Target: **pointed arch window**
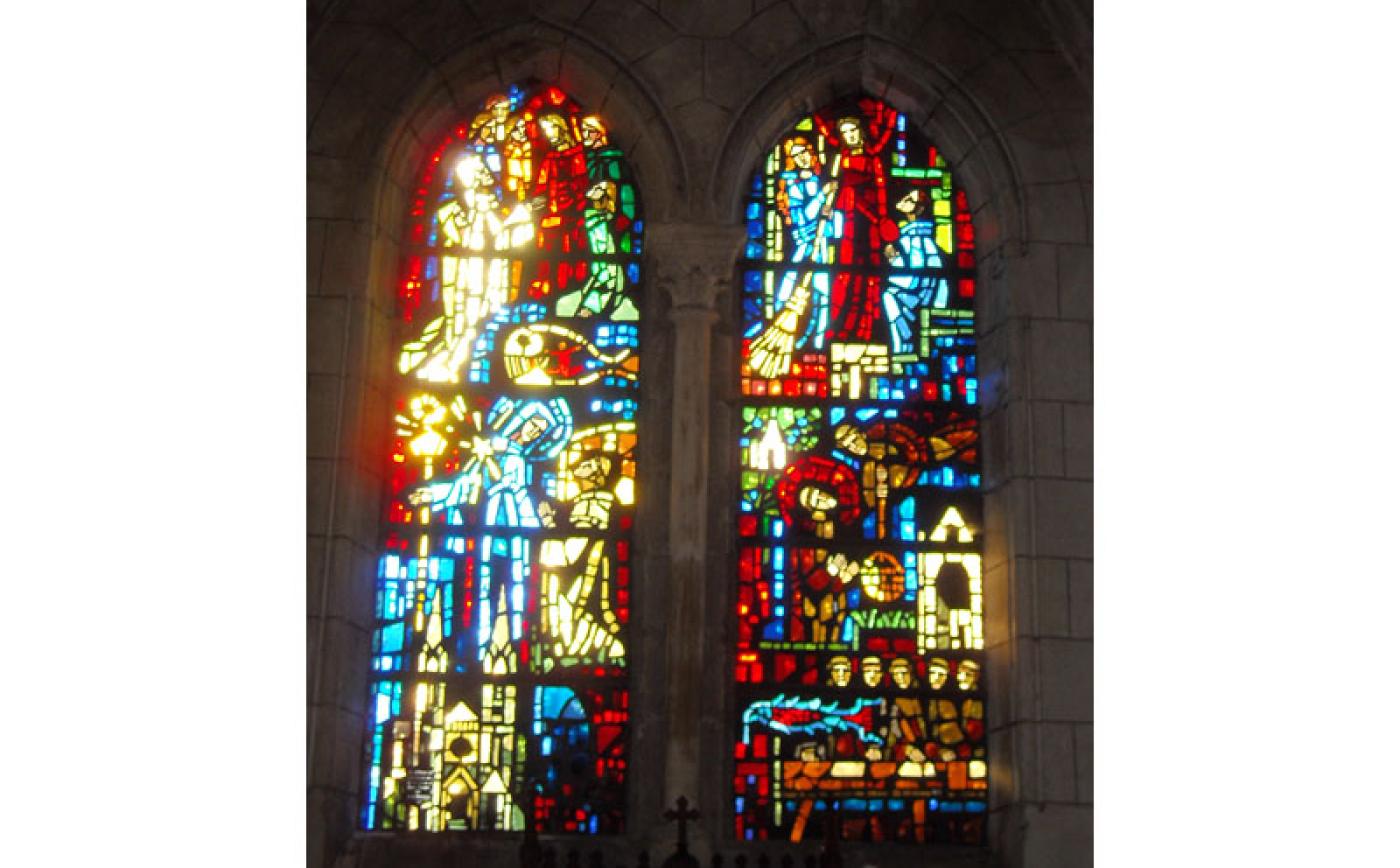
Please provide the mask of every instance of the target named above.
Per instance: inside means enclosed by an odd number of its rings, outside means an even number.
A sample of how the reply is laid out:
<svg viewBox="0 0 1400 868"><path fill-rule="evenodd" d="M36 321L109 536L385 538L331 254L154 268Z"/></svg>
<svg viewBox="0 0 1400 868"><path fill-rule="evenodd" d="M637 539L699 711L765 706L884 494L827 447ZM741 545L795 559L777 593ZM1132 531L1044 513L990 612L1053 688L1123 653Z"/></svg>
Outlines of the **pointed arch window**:
<svg viewBox="0 0 1400 868"><path fill-rule="evenodd" d="M557 88L539 84L492 96L441 141L422 168L407 225L409 249L398 291L401 332L388 509L377 583L363 823L367 829L442 831L535 829L546 832L622 832L628 708L630 549L636 489L640 258L644 226L638 194L625 155L611 143L607 124Z"/></svg>
<svg viewBox="0 0 1400 868"><path fill-rule="evenodd" d="M763 158L747 199L748 240L743 264L737 661L738 714L734 760L735 834L741 839L811 839L837 821L845 838L858 840L980 843L987 807L980 476L978 445L974 235L967 200L938 151L896 109L876 98L852 98L798 119Z"/></svg>

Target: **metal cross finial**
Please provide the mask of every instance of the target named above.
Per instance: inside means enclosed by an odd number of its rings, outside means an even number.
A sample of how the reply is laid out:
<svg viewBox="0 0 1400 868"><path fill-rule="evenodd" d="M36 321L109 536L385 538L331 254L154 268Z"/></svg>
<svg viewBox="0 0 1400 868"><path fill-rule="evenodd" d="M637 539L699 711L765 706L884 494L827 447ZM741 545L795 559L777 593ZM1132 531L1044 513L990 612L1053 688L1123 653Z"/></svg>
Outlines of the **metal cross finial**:
<svg viewBox="0 0 1400 868"><path fill-rule="evenodd" d="M689 809L689 803L686 797L682 795L676 799L676 806L675 810L667 809L662 816L669 821L678 821L678 836L677 853L688 853L686 830L686 823L690 820L697 820L700 816L698 811Z"/></svg>

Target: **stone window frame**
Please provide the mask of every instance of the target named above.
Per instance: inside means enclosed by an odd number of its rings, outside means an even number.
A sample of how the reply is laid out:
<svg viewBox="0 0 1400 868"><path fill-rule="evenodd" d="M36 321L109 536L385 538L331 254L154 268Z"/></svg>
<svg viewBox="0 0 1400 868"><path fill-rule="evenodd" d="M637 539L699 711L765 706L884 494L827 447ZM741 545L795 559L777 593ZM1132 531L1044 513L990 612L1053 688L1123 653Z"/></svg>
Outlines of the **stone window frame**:
<svg viewBox="0 0 1400 868"><path fill-rule="evenodd" d="M672 443L653 435L654 453L639 455L639 474L677 490L669 469L673 444L683 441L709 449L708 466L736 467L737 437L725 415L734 404L737 327L721 297L734 289L742 226L742 194L758 154L795 115L856 91L886 99L941 148L969 197L979 238L979 348L983 370L985 561L987 572L992 851L1016 848L1014 823L997 821L1005 808L1024 801L1020 749L1000 727L1032 676L1016 632L1020 551L1035 555L1036 497L1014 480L1010 465L1035 442L1034 413L1014 413L1017 384L1031 380L1029 339L1013 317L1013 290L1026 249L1027 207L1018 161L993 115L951 76L895 45L867 35L817 47L776 74L739 110L707 175L685 162L677 134L643 82L586 38L564 43L557 28L534 24L502 30L444 61L398 112L375 109L382 138L356 146L371 156L368 169L316 158L308 168L311 201L325 208L326 228L318 283L341 279L347 295L339 330L322 343L339 347L335 386L308 397L309 408L334 418L321 550L311 543L309 588L318 618L310 661L309 773L354 766L357 781L360 736L353 701L331 715L322 694L328 684L345 696L356 679L354 664L326 662L326 648L349 649L354 662L368 661L368 635L354 624L354 611L370 612L373 553L382 489L377 460L387 443L389 332L402 222L414 173L436 132L461 119L482 95L519 80L554 80L584 106L612 121L615 141L627 152L648 205L647 257L644 264L644 376L660 390L681 374L674 364L676 330L667 332L658 313L662 294L669 296L672 318L714 325L704 344L710 378L706 411L716 422L695 432L691 420L643 406L638 421L660 433L671 416ZM727 758L695 779L694 801L705 815L695 837L702 850L734 851L728 803L733 695L729 665L704 667L699 694L721 697L698 716L694 746ZM665 644L681 633L667 630L659 592L673 573L675 517L667 504L654 517L671 530L638 531L633 635L644 643L633 685L667 682L664 669L679 652ZM714 601L696 635L731 652L734 549L731 515L738 474L726 469L705 489L703 514L711 532L700 539L702 596ZM635 768L667 769L668 780L684 780L666 740L667 705L652 691L636 690L628 800L629 832L619 838L623 849L666 841L660 811L672 793L642 798ZM479 853L513 859L510 843L481 840ZM903 863L897 848L882 848L882 863ZM318 807L339 817L333 798ZM332 841L352 830L330 828Z"/></svg>

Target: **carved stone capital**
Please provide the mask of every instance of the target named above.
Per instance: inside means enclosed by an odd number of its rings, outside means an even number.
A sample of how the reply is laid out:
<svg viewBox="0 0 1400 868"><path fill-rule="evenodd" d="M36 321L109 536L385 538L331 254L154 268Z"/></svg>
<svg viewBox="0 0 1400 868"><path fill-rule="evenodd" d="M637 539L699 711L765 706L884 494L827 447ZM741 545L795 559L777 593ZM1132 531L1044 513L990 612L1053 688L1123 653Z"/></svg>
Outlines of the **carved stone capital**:
<svg viewBox="0 0 1400 868"><path fill-rule="evenodd" d="M745 228L741 225L665 223L648 225L646 232L648 267L658 286L669 295L674 316L682 311L714 311L717 298L731 285L737 260L741 253L745 237Z"/></svg>

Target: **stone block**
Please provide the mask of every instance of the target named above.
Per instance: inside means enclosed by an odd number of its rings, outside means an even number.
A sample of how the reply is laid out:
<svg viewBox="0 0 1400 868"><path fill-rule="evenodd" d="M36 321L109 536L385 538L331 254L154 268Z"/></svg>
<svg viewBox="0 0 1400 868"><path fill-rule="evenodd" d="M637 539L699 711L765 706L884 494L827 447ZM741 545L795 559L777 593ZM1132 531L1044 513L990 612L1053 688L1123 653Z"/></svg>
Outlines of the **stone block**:
<svg viewBox="0 0 1400 868"><path fill-rule="evenodd" d="M1093 404L1066 404L1064 408L1065 454L1065 475L1072 478L1089 479L1093 477L1093 462L1094 458L1093 445Z"/></svg>
<svg viewBox="0 0 1400 868"><path fill-rule="evenodd" d="M1063 318L1092 321L1093 317L1093 248L1086 245L1062 245L1057 248L1058 258L1058 279L1060 314Z"/></svg>
<svg viewBox="0 0 1400 868"><path fill-rule="evenodd" d="M1092 206L1094 197L1092 181L1081 181L1079 185L1084 204L1086 231L1086 241L1092 245L1094 236L1094 214Z"/></svg>
<svg viewBox="0 0 1400 868"><path fill-rule="evenodd" d="M307 74L328 82L335 81L359 51L372 32L372 28L364 25L339 21L328 21L309 42L307 52Z"/></svg>
<svg viewBox="0 0 1400 868"><path fill-rule="evenodd" d="M440 61L478 40L482 28L479 19L465 10L460 0L416 0L412 3L398 4L393 20L393 31L414 50L430 62Z"/></svg>
<svg viewBox="0 0 1400 868"><path fill-rule="evenodd" d="M366 717L348 711L338 710L324 717L328 726L323 726L322 731L329 744L324 744L317 750L328 749L329 764L323 765L318 762L318 766L326 770L328 784L338 789L354 793L359 791L362 785L360 779L365 770L364 753L366 726Z"/></svg>
<svg viewBox="0 0 1400 868"><path fill-rule="evenodd" d="M927 32L922 25L932 11L929 4L923 0L883 0L883 2L871 4L865 21L865 32L883 38L922 53Z"/></svg>
<svg viewBox="0 0 1400 868"><path fill-rule="evenodd" d="M386 462L387 452L371 453L367 451L363 462L349 462L343 465L337 488L338 501L335 527L332 532L342 535L371 550L377 545L382 527L381 505L385 495L384 480L378 469Z"/></svg>
<svg viewBox="0 0 1400 868"><path fill-rule="evenodd" d="M380 137L389 128L390 112L373 104L371 95L350 82L339 81L326 94L316 114L310 121L308 136L308 152L319 155L366 162L372 156Z"/></svg>
<svg viewBox="0 0 1400 868"><path fill-rule="evenodd" d="M1039 670L1040 665L1039 658L1040 649L1039 640L1022 636L1013 639L1009 646L1013 653L1010 663L1009 701L1006 720L1010 726L1042 720L1043 713L1037 700L1041 688Z"/></svg>
<svg viewBox="0 0 1400 868"><path fill-rule="evenodd" d="M1065 448L1062 405L1054 402L1034 401L1029 404L1032 426L1030 433L1032 462L1029 474L1038 477L1064 475Z"/></svg>
<svg viewBox="0 0 1400 868"><path fill-rule="evenodd" d="M499 69L503 84L507 85L532 79L544 82L557 82L566 46L562 41L563 37L551 30L536 30L513 32L499 36L493 41L491 50ZM588 99L577 94L571 94L577 99L582 98L585 103L591 103ZM592 106L585 105L586 110Z"/></svg>
<svg viewBox="0 0 1400 868"><path fill-rule="evenodd" d="M308 537L308 565L314 564L322 571L310 577L308 587L315 584L315 595L307 600L307 612L311 616L337 618L368 631L374 620L374 612L378 555L374 549L342 537ZM324 565L329 557L329 569Z"/></svg>
<svg viewBox="0 0 1400 868"><path fill-rule="evenodd" d="M1039 769L1039 801L1076 802L1076 785L1077 763L1075 747L1075 724L1043 723L1029 726L1031 737L1038 739Z"/></svg>
<svg viewBox="0 0 1400 868"><path fill-rule="evenodd" d="M854 34L863 31L867 4L866 0L789 0L794 9L803 19L811 31L819 37L826 39Z"/></svg>
<svg viewBox="0 0 1400 868"><path fill-rule="evenodd" d="M732 114L729 110L703 99L698 99L674 110L673 115L677 128L686 132L682 137L682 146L691 176L691 187L692 207L702 208L708 185L694 181L696 177L708 178L719 149L720 140L728 127Z"/></svg>
<svg viewBox="0 0 1400 868"><path fill-rule="evenodd" d="M642 78L647 81L664 105L675 106L686 104L702 96L704 92L704 59L701 40L690 37L680 37L667 42L635 63L635 68Z"/></svg>
<svg viewBox="0 0 1400 868"><path fill-rule="evenodd" d="M1049 721L1072 722L1089 722L1093 720L1093 643L1082 639L1039 639L1041 658L1040 662L1043 718Z"/></svg>
<svg viewBox="0 0 1400 868"><path fill-rule="evenodd" d="M1010 563L1012 547L1006 531L1008 524L1006 514L1012 501L1002 490L988 492L984 495L983 510L984 532L981 537L985 567L989 568Z"/></svg>
<svg viewBox="0 0 1400 868"><path fill-rule="evenodd" d="M1057 47L1039 51L1010 51L1010 59L1024 74L1045 106L1053 109L1092 110L1092 94L1061 50Z"/></svg>
<svg viewBox="0 0 1400 868"><path fill-rule="evenodd" d="M306 84L305 121L308 130L322 106L327 96L333 89L333 82L319 77L309 71Z"/></svg>
<svg viewBox="0 0 1400 868"><path fill-rule="evenodd" d="M368 225L357 221L338 220L327 224L318 295L327 296L364 296L367 290L368 263L371 238Z"/></svg>
<svg viewBox="0 0 1400 868"><path fill-rule="evenodd" d="M649 54L676 37L675 30L652 10L633 0L599 0L590 9L588 14L577 22L579 27L589 32L630 62Z"/></svg>
<svg viewBox="0 0 1400 868"><path fill-rule="evenodd" d="M319 374L340 374L345 337L347 299L340 297L322 297L312 296L307 299L307 372Z"/></svg>
<svg viewBox="0 0 1400 868"><path fill-rule="evenodd" d="M1007 642L1011 636L1009 619L1011 611L1010 587L1011 571L1008 563L1003 562L995 566L984 566L984 601L986 615L984 619L986 645L997 645Z"/></svg>
<svg viewBox="0 0 1400 868"><path fill-rule="evenodd" d="M1007 0L961 0L946 6L943 14L951 19L961 19L961 26L951 21L945 25L963 30L971 29L991 40L1000 48L1006 50L1050 50L1058 47L1052 37L1046 30L1039 15L1028 12L1023 6ZM929 22L930 27L943 23L936 18Z"/></svg>
<svg viewBox="0 0 1400 868"><path fill-rule="evenodd" d="M308 616L307 625L309 671L307 686L309 704L321 706L323 715L327 709L340 709L363 715L367 703L368 677L371 649L369 632L337 618L320 618Z"/></svg>
<svg viewBox="0 0 1400 868"><path fill-rule="evenodd" d="M363 166L356 164L348 159L307 152L307 215L309 219L322 219L334 221L349 221L367 212L362 206L361 196L366 176Z"/></svg>
<svg viewBox="0 0 1400 868"><path fill-rule="evenodd" d="M1006 56L993 56L962 77L959 83L990 116L999 129L1005 129L1044 110L1043 101L1023 72Z"/></svg>
<svg viewBox="0 0 1400 868"><path fill-rule="evenodd" d="M977 68L1002 51L989 34L970 25L963 18L951 13L946 4L926 4L931 13L918 25L916 45L922 57L942 73L958 79Z"/></svg>
<svg viewBox="0 0 1400 868"><path fill-rule="evenodd" d="M1034 481L1035 514L1034 543L1037 549L1024 554L1044 557L1069 558L1091 558L1093 551L1093 514L1092 483L1079 481L1043 479Z"/></svg>
<svg viewBox="0 0 1400 868"><path fill-rule="evenodd" d="M989 151L980 153L975 159L969 159L979 142L994 138L995 131L986 118L962 97L955 93L930 108L927 118L914 124L923 131L951 168L955 179L968 193L975 203L984 200L997 186L994 180L1000 170L988 165ZM979 247L986 249L982 244L983 222L974 215Z"/></svg>
<svg viewBox="0 0 1400 868"><path fill-rule="evenodd" d="M1029 243L1019 252L1008 251L1004 245L995 256L1001 261L985 261L979 270L998 268L1004 270L1004 281L1010 292L1005 295L1012 308L1003 315L1023 317L1052 318L1059 316L1058 281L1058 246L1044 243Z"/></svg>
<svg viewBox="0 0 1400 868"><path fill-rule="evenodd" d="M1023 478L1016 478L1007 481L995 490L984 490L984 517L985 531L981 541L989 555L995 548L999 557L1012 558L1031 554L1031 527L1029 507L1031 503L1032 490L1031 483Z"/></svg>
<svg viewBox="0 0 1400 868"><path fill-rule="evenodd" d="M483 27L506 25L528 21L530 10L528 4L519 0L467 0L467 4Z"/></svg>
<svg viewBox="0 0 1400 868"><path fill-rule="evenodd" d="M439 81L435 81L414 112L405 112L396 117L391 126L392 135L384 146L376 150L371 172L382 177L371 218L375 226L401 225L411 206L412 192L421 184L421 174L428 166L432 150L444 140L464 113L453 102L445 86Z"/></svg>
<svg viewBox="0 0 1400 868"><path fill-rule="evenodd" d="M1024 223L1024 202L1019 189L1008 174L1004 163L987 161L983 186L975 189L970 182L966 188L973 203L978 248L982 250L994 250L1003 245L1017 249L1029 239ZM974 160L967 160L964 165L977 166Z"/></svg>
<svg viewBox="0 0 1400 868"><path fill-rule="evenodd" d="M1041 763L1041 741L1036 737L1041 728L1032 723L1018 722L1009 727L1010 741L1014 748L1013 765L1011 771L1016 781L1017 801L1038 802L1044 800L1043 788L1044 784Z"/></svg>
<svg viewBox="0 0 1400 868"><path fill-rule="evenodd" d="M995 323L983 321L978 325L980 384L982 394L979 402L983 408L989 408L1006 406L1018 398L1025 397L1026 384L1012 373L1019 370L1019 360L1023 349L1019 337L1019 331L1007 322ZM981 286L984 293L990 288L985 280Z"/></svg>
<svg viewBox="0 0 1400 868"><path fill-rule="evenodd" d="M306 255L307 277L307 289L308 295L315 294L319 286L320 275L325 243L326 225L324 221L318 220L308 220L306 234L307 248Z"/></svg>
<svg viewBox="0 0 1400 868"><path fill-rule="evenodd" d="M1015 465L1012 453L1014 440L1010 426L1012 415L1012 407L1008 405L993 410L982 417L981 426L983 473L983 489L995 488L1014 472Z"/></svg>
<svg viewBox="0 0 1400 868"><path fill-rule="evenodd" d="M1082 723L1074 725L1076 768L1076 801L1086 804L1093 804L1093 790L1094 758L1093 723Z"/></svg>
<svg viewBox="0 0 1400 868"><path fill-rule="evenodd" d="M810 38L810 33L805 25L787 3L783 1L759 12L733 36L739 44L760 60L772 66L781 65L783 60L793 57L795 48Z"/></svg>
<svg viewBox="0 0 1400 868"><path fill-rule="evenodd" d="M1078 177L1083 181L1090 181L1094 179L1094 150L1092 138L1085 141L1073 141L1067 146L1071 159L1075 166Z"/></svg>
<svg viewBox="0 0 1400 868"><path fill-rule="evenodd" d="M1033 320L1030 325L1030 351L1031 397L1041 401L1092 401L1093 376L1092 359L1093 338L1091 326L1085 323L1059 320Z"/></svg>
<svg viewBox="0 0 1400 868"><path fill-rule="evenodd" d="M1068 564L1064 560L1045 558L1026 559L1024 572L1035 595L1034 601L1027 601L1034 617L1030 624L1035 635L1061 637L1070 636L1070 620L1068 574Z"/></svg>
<svg viewBox="0 0 1400 868"><path fill-rule="evenodd" d="M386 301L384 308L372 310L357 321L351 336L351 350L347 368L350 376L367 380L374 387L383 389L397 383L396 361L400 344L417 335L418 329L393 318L392 308L397 306L396 300L384 299L392 294L386 289L378 295ZM358 306L351 311L357 312Z"/></svg>
<svg viewBox="0 0 1400 868"><path fill-rule="evenodd" d="M1014 745L1017 728L1003 728L989 731L987 737L988 761L991 784L989 791L989 808L993 810L1015 803L1017 793L1015 767L1017 756Z"/></svg>
<svg viewBox="0 0 1400 868"><path fill-rule="evenodd" d="M321 598L321 590L326 573L324 565L330 554L325 536L311 530L306 537L306 560L305 565L307 613L314 614ZM308 639L308 654L313 649ZM312 499L309 492L308 500Z"/></svg>
<svg viewBox="0 0 1400 868"><path fill-rule="evenodd" d="M393 381L392 370L385 364L381 368L386 372L383 376L366 382L352 378L347 389L346 425L350 443L354 445L352 460L356 468L374 476L382 476L386 466L398 396L395 385L386 385Z"/></svg>
<svg viewBox="0 0 1400 868"><path fill-rule="evenodd" d="M335 422L338 408L339 378L330 375L312 374L307 377L307 454L309 458L337 458L339 445L335 442Z"/></svg>
<svg viewBox="0 0 1400 868"><path fill-rule="evenodd" d="M1054 183L1024 187L1028 221L1028 240L1072 244L1088 243L1090 239L1085 193L1080 183Z"/></svg>
<svg viewBox="0 0 1400 868"><path fill-rule="evenodd" d="M1070 624L1071 634L1078 638L1091 638L1093 634L1094 613L1093 608L1094 591L1093 584L1093 562L1089 560L1073 560L1068 562Z"/></svg>
<svg viewBox="0 0 1400 868"><path fill-rule="evenodd" d="M334 462L330 459L309 459L307 463L307 530L309 534L324 534L328 532L328 517L330 513L330 501L334 470Z"/></svg>
<svg viewBox="0 0 1400 868"><path fill-rule="evenodd" d="M555 22L574 22L591 6L592 0L529 0L528 7L535 16L544 20Z"/></svg>
<svg viewBox="0 0 1400 868"><path fill-rule="evenodd" d="M1065 114L1043 111L1010 126L1003 139L1011 152L1019 170L1022 183L1030 185L1073 182L1080 179L1064 141Z"/></svg>
<svg viewBox="0 0 1400 868"><path fill-rule="evenodd" d="M1083 806L1042 804L1020 806L1021 847L1018 852L1007 854L1007 864L1021 868L1090 868L1093 863L1093 813L1091 808Z"/></svg>
<svg viewBox="0 0 1400 868"><path fill-rule="evenodd" d="M309 787L307 792L306 825L307 868L321 868L332 864L342 849L347 845L354 830L357 806L355 797L349 793L322 787Z"/></svg>
<svg viewBox="0 0 1400 868"><path fill-rule="evenodd" d="M757 61L744 49L730 40L707 40L704 45L704 64L705 68L704 91L706 98L718 105L731 109L739 108L750 98L755 82L760 80L760 67Z"/></svg>
<svg viewBox="0 0 1400 868"><path fill-rule="evenodd" d="M660 0L659 12L678 32L703 37L722 37L730 35L751 16L751 0L708 0L702 4L691 0Z"/></svg>

